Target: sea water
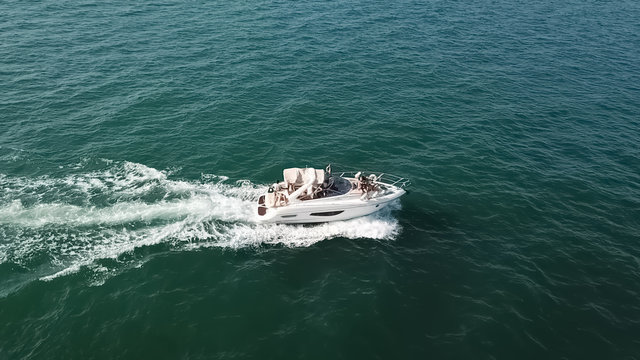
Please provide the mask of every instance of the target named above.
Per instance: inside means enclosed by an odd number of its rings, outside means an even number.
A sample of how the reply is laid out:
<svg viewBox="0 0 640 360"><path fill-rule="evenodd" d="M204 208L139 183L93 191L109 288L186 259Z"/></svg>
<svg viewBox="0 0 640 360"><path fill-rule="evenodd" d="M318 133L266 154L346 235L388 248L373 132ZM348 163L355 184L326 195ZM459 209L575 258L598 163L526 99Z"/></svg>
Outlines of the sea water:
<svg viewBox="0 0 640 360"><path fill-rule="evenodd" d="M600 2L444 1L355 2L81 1L8 1L0 5L0 359L139 358L294 358L391 359L638 358L640 353L640 136L640 4L629 1ZM289 167L323 167L331 162L334 170L373 170L411 178L410 191L389 209L350 221L312 225L255 224L255 200Z"/></svg>

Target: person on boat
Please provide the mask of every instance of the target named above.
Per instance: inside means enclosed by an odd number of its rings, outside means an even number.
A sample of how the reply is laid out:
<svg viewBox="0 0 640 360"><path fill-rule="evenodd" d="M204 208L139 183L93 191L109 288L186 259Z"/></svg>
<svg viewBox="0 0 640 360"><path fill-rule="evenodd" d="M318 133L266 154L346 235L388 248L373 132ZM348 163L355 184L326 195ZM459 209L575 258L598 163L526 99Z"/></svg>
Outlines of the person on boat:
<svg viewBox="0 0 640 360"><path fill-rule="evenodd" d="M369 179L363 175L360 175L358 178L358 189L364 191L362 192L367 192L369 188L369 183L368 181Z"/></svg>
<svg viewBox="0 0 640 360"><path fill-rule="evenodd" d="M284 206L288 204L288 200L286 196L281 192L277 192L276 195L276 202L277 206Z"/></svg>

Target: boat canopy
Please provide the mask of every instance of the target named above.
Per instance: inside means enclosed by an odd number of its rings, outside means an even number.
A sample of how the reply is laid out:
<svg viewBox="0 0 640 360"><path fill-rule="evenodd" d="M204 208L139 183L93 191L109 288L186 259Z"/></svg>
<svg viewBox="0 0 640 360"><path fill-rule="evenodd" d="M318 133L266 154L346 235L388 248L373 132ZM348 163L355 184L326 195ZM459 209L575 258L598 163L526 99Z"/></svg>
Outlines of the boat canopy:
<svg viewBox="0 0 640 360"><path fill-rule="evenodd" d="M285 182L287 186L292 185L296 187L302 186L309 182L310 182L314 185L322 184L325 179L325 171L321 169L305 168L289 168L283 170L283 177Z"/></svg>
<svg viewBox="0 0 640 360"><path fill-rule="evenodd" d="M297 201L300 195L306 192L306 195L310 197L313 196L315 189L322 185L325 180L325 173L323 169L305 168L289 168L283 170L283 175L287 188L292 192L287 196L289 200Z"/></svg>

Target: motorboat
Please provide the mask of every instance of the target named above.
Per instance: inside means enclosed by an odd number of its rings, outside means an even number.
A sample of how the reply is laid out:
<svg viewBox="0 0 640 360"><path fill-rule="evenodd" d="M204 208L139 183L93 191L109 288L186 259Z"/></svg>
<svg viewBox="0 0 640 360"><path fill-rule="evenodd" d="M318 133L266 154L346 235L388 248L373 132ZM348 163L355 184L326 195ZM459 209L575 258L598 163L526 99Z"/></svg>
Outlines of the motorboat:
<svg viewBox="0 0 640 360"><path fill-rule="evenodd" d="M284 181L272 184L268 189L267 193L259 197L257 207L257 221L263 223L315 223L346 220L370 214L380 210L404 194L404 188L410 183L407 179L388 174L381 174L360 172L342 172L338 175L333 175L330 164L325 169L305 168L290 168L282 170Z"/></svg>

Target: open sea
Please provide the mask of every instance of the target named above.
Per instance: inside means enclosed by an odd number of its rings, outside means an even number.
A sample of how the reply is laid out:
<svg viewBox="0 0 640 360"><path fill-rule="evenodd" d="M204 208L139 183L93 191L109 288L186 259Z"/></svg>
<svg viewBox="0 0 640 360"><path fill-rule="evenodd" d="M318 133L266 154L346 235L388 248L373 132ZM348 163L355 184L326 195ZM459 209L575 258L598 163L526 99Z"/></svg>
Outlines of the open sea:
<svg viewBox="0 0 640 360"><path fill-rule="evenodd" d="M602 1L440 0L414 1L188 1L2 0L0 8L0 359L640 359L640 1ZM256 198L288 167L323 167L331 162L334 170L373 170L411 178L410 191L388 209L361 219L315 225L262 225L254 223Z"/></svg>

